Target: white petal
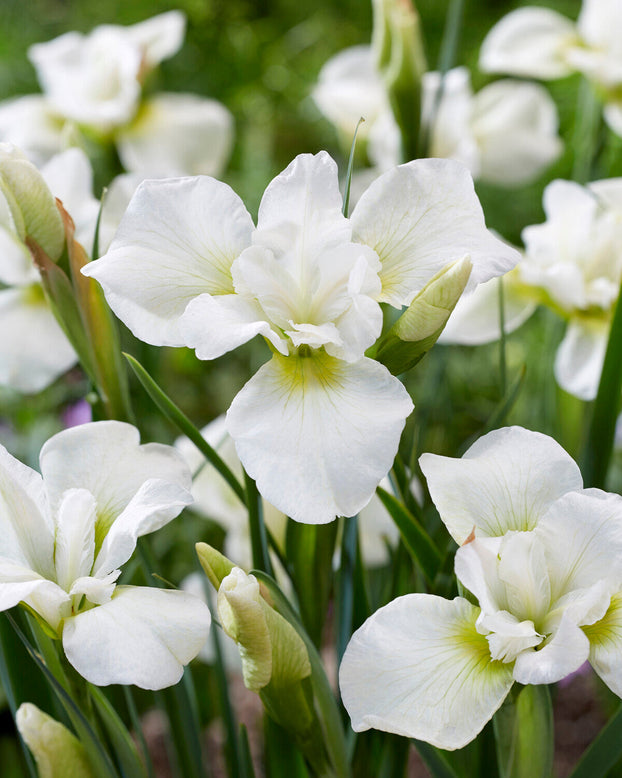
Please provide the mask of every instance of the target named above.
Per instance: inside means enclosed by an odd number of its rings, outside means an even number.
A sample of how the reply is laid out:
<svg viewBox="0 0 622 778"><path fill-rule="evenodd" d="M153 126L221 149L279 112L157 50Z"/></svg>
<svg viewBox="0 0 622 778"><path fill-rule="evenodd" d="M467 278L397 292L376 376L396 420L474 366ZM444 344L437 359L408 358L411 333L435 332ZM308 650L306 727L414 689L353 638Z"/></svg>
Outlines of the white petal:
<svg viewBox="0 0 622 778"><path fill-rule="evenodd" d="M55 628L58 624L62 604L69 603L69 596L53 582L48 580L26 566L5 557L0 557L0 611L4 611L24 601L30 604L33 598L44 607L39 608L35 606L34 609L38 612Z"/></svg>
<svg viewBox="0 0 622 778"><path fill-rule="evenodd" d="M438 271L452 262L469 254L473 265L470 282L473 286L511 269L519 259L518 253L487 231L481 206L474 191L472 178L465 166L451 160L415 160L398 167L378 178L361 197L351 217L356 240L374 248L382 263L380 275L383 287L380 299L396 307L409 304L413 298Z"/></svg>
<svg viewBox="0 0 622 778"><path fill-rule="evenodd" d="M512 684L511 666L491 661L486 638L476 632L474 623L479 610L462 598L449 601L433 595L413 594L398 598L372 615L353 636L346 650L340 669L340 690L355 732L374 728L426 741L437 747L452 750L463 746L474 738L501 705Z"/></svg>
<svg viewBox="0 0 622 778"><path fill-rule="evenodd" d="M589 642L581 628L577 626L569 615L565 613L556 632L551 640L542 647L534 650L526 650L517 657L513 671L514 679L523 684L544 684L555 683L578 669L588 658L590 649Z"/></svg>
<svg viewBox="0 0 622 778"><path fill-rule="evenodd" d="M192 502L192 497L187 488L170 480L154 478L145 481L141 486L120 515L114 517L113 522L103 541L100 552L95 560L94 571L95 576L105 575L127 561L133 552L138 538L163 526L177 516L185 506Z"/></svg>
<svg viewBox="0 0 622 778"><path fill-rule="evenodd" d="M240 459L266 499L293 519L307 523L327 523L339 515L354 515L370 500L377 485L391 467L405 419L414 407L402 384L381 365L365 357L352 365L318 353L306 358L274 356L246 385L235 398L227 415L227 427L235 442Z"/></svg>
<svg viewBox="0 0 622 778"><path fill-rule="evenodd" d="M40 463L51 505L56 509L65 490L72 488L85 488L96 498L98 514L97 542L128 505L144 484L153 479L160 479L168 484L174 494L173 504L177 503L179 490L189 490L191 485L190 473L182 457L173 447L154 443L139 446L139 432L132 425L114 421L100 421L81 425L65 430L49 439L41 450Z"/></svg>
<svg viewBox="0 0 622 778"><path fill-rule="evenodd" d="M479 65L484 72L502 73L547 79L555 79L569 74L571 70L565 60L566 51L579 39L574 24L568 19L555 11L545 8L526 7L513 11L502 18L487 35L481 47Z"/></svg>
<svg viewBox="0 0 622 778"><path fill-rule="evenodd" d="M78 357L45 301L41 287L35 287L0 290L0 383L25 393L34 393L42 390L76 363Z"/></svg>
<svg viewBox="0 0 622 778"><path fill-rule="evenodd" d="M83 677L95 685L133 684L142 688L156 690L175 684L180 680L184 666L197 655L207 638L210 621L209 611L204 602L183 592L143 587L117 587L111 601L65 620L63 635L63 644L68 660Z"/></svg>
<svg viewBox="0 0 622 778"><path fill-rule="evenodd" d="M53 112L50 105L44 96L32 94L0 102L0 137L5 141L16 145L39 167L65 148L65 137L63 131L64 121Z"/></svg>
<svg viewBox="0 0 622 778"><path fill-rule="evenodd" d="M185 15L180 11L175 10L159 14L146 20L127 27L117 27L116 29L123 32L134 44L140 48L146 65L151 68L175 54L182 47L186 23Z"/></svg>
<svg viewBox="0 0 622 778"><path fill-rule="evenodd" d="M622 101L611 101L604 106L603 113L604 118L611 130L619 136L622 136Z"/></svg>
<svg viewBox="0 0 622 778"><path fill-rule="evenodd" d="M622 697L622 665L620 661L620 652L622 648L622 595L619 591L612 599L608 611L602 620L584 629L590 643L590 653L589 660L596 672L615 694Z"/></svg>
<svg viewBox="0 0 622 778"><path fill-rule="evenodd" d="M230 268L235 258L250 244L253 227L252 220L240 199L227 185L207 177L198 177L159 181L146 181L139 187L122 220L117 234L106 255L83 268L83 273L99 281L114 312L127 324L137 337L151 344L181 346L186 344L179 330L179 320L189 301L203 293L224 294L233 292Z"/></svg>
<svg viewBox="0 0 622 778"><path fill-rule="evenodd" d="M477 535L500 536L511 530L532 530L553 501L567 492L582 489L582 479L578 466L559 444L547 436L518 427L508 427L488 433L473 444L461 459L425 454L420 459L420 466L427 480L431 496L452 537L461 545L475 527Z"/></svg>
<svg viewBox="0 0 622 778"><path fill-rule="evenodd" d="M313 98L320 111L339 129L350 142L360 118L364 117L365 121L359 128L359 137L365 137L379 117L390 110L385 86L374 64L374 56L371 46L360 45L347 48L328 60L320 71L317 84L312 93Z"/></svg>
<svg viewBox="0 0 622 778"><path fill-rule="evenodd" d="M69 593L74 597L77 595L84 595L89 602L94 604L101 605L110 601L114 592L116 582L122 571L117 569L103 577L84 576L76 579L73 583Z"/></svg>
<svg viewBox="0 0 622 778"><path fill-rule="evenodd" d="M434 115L433 127L429 129L430 135L430 157L450 158L461 162L468 167L474 178L478 177L480 170L479 152L474 134L471 130L471 117L473 110L473 96L470 79L470 74L467 68L459 67L450 70L442 76L437 72L424 73L422 80L422 123L427 126Z"/></svg>
<svg viewBox="0 0 622 778"><path fill-rule="evenodd" d="M144 103L136 119L129 125L121 130L117 137L119 155L125 169L129 172L152 178L168 178L191 175L220 176L231 152L234 131L232 114L218 101L191 94L170 93L157 95Z"/></svg>
<svg viewBox="0 0 622 778"><path fill-rule="evenodd" d="M359 513L358 519L359 541L362 558L366 566L372 568L387 564L390 559L390 549L396 546L400 537L399 531L391 516L378 496L375 493L371 500ZM386 490L393 491L389 478L385 478L379 485ZM415 481L416 486L420 488L419 483Z"/></svg>
<svg viewBox="0 0 622 778"><path fill-rule="evenodd" d="M555 104L546 90L539 85L504 79L489 85L477 93L473 101L473 113L471 121L471 130L476 138L480 157L480 179L503 186L519 186L533 180L560 155L563 145L557 133L558 122Z"/></svg>
<svg viewBox="0 0 622 778"><path fill-rule="evenodd" d="M99 211L99 202L93 195L93 172L88 158L81 148L71 148L55 156L40 170L54 196L61 200L66 210L72 218L76 229L75 236L77 241L82 244L90 256L94 237L96 223Z"/></svg>
<svg viewBox="0 0 622 778"><path fill-rule="evenodd" d="M484 614L478 619L477 626L480 631L491 630L491 634L486 635L492 658L506 663L514 661L518 655L527 649L540 645L544 637L535 631L533 621L520 621L514 616L506 611L500 611L493 614Z"/></svg>
<svg viewBox="0 0 622 778"><path fill-rule="evenodd" d="M247 342L259 334L269 340L276 349L285 355L289 352L287 342L274 331L261 307L253 300L238 294L213 295L201 294L189 303L180 321L180 328L186 345L195 349L198 358L206 360L213 359L226 353Z"/></svg>
<svg viewBox="0 0 622 778"><path fill-rule="evenodd" d="M137 188L143 180L141 176L133 174L121 174L113 179L108 188L102 208L99 235L99 257L105 254L110 246L125 212Z"/></svg>
<svg viewBox="0 0 622 778"><path fill-rule="evenodd" d="M453 311L438 341L439 343L469 345L478 345L498 340L500 336L499 305L499 283L504 282L504 322L506 334L514 331L528 319L536 309L536 304L525 299L516 291L512 281L515 276L511 273L490 280L477 286L471 293L463 294Z"/></svg>
<svg viewBox="0 0 622 778"><path fill-rule="evenodd" d="M287 269L305 272L311 270L301 265L305 257L316 257L329 248L337 247L351 239L351 226L342 214L342 199L338 184L338 172L336 164L326 152L322 151L315 155L303 154L296 157L289 166L270 183L264 193L259 210L257 230L253 236L253 244L270 248L278 258L282 254L293 257L293 266Z"/></svg>
<svg viewBox="0 0 622 778"><path fill-rule="evenodd" d="M21 463L0 446L0 556L25 566L46 578L54 579L53 561L54 543L54 531L41 476L33 470Z"/></svg>
<svg viewBox="0 0 622 778"><path fill-rule="evenodd" d="M57 583L68 592L75 579L90 574L94 559L95 539L96 504L93 495L85 489L69 489L63 496L58 509L54 559Z"/></svg>
<svg viewBox="0 0 622 778"><path fill-rule="evenodd" d="M547 559L553 586L552 598L556 599L573 590L587 588L600 579L622 580L622 497L593 489L580 492L572 492L562 496L550 506L546 514L537 525L536 533L546 547Z"/></svg>
<svg viewBox="0 0 622 778"><path fill-rule="evenodd" d="M564 390L580 399L588 401L596 397L601 376L609 334L607 324L600 321L591 323L580 319L569 323L564 338L557 351L554 365L555 379Z"/></svg>

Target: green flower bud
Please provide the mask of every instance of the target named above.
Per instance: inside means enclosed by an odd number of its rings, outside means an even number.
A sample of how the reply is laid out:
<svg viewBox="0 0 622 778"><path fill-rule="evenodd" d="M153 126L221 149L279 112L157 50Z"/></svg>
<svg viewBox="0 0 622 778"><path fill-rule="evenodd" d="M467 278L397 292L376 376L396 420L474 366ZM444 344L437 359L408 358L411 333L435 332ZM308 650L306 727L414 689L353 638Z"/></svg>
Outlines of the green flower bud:
<svg viewBox="0 0 622 778"><path fill-rule="evenodd" d="M304 642L293 627L265 601L261 594L259 584L253 575L248 575L237 566L223 579L218 592L217 603L219 618L224 630L238 644L243 664L244 685L257 693L270 683L282 687L297 683L311 674L311 667Z"/></svg>
<svg viewBox="0 0 622 778"><path fill-rule="evenodd" d="M35 758L40 778L95 778L84 748L78 739L64 726L31 703L23 703L17 711L16 722L19 732Z"/></svg>
<svg viewBox="0 0 622 778"><path fill-rule="evenodd" d="M1 143L0 148L0 194L3 195L13 220L15 232L21 241L25 242L30 239L38 244L52 261L57 261L61 256L65 241L63 221L56 205L56 201L41 174L33 164L29 161L11 144Z"/></svg>
<svg viewBox="0 0 622 778"><path fill-rule="evenodd" d="M472 268L472 264L469 257L465 257L440 270L417 295L408 308L384 337L378 347L375 358L382 363L394 374L402 373L414 366L434 344L442 332L469 279Z"/></svg>
<svg viewBox="0 0 622 778"><path fill-rule="evenodd" d="M374 23L372 41L377 63L386 85L394 115L401 132L405 159L409 160L421 156L418 152L421 111L421 79L427 68L419 16L417 11L410 0L373 0Z"/></svg>

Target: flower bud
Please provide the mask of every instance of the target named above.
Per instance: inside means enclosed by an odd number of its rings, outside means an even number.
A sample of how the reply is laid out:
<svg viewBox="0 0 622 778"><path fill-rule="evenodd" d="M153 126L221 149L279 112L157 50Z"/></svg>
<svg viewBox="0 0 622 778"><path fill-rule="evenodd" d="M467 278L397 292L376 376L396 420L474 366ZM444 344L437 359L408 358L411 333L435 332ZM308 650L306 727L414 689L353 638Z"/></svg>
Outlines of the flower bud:
<svg viewBox="0 0 622 778"><path fill-rule="evenodd" d="M467 256L444 268L432 278L413 300L409 307L385 336L379 346L375 358L384 364L395 375L412 368L437 341L468 282L472 268L471 259Z"/></svg>
<svg viewBox="0 0 622 778"><path fill-rule="evenodd" d="M37 243L53 261L57 261L63 250L65 239L64 227L61 216L57 208L55 199L37 168L12 144L0 143L0 192L3 196L11 215L15 232L20 241L24 243L29 239Z"/></svg>
<svg viewBox="0 0 622 778"><path fill-rule="evenodd" d="M404 155L407 161L421 155L418 151L421 110L421 80L426 68L426 63L419 14L410 0L373 0L374 22L372 41L378 67L382 75L388 92L393 113L402 135Z"/></svg>
<svg viewBox="0 0 622 778"><path fill-rule="evenodd" d="M80 742L67 728L31 703L23 703L16 712L16 724L21 735L35 758L40 778L94 778L94 774L88 760L84 746Z"/></svg>
<svg viewBox="0 0 622 778"><path fill-rule="evenodd" d="M218 591L218 613L221 624L226 633L235 640L239 647L242 660L244 681L248 689L258 692L270 684L281 688L298 682L310 675L311 668L306 648L303 641L294 628L263 599L256 578L235 567L223 580Z"/></svg>

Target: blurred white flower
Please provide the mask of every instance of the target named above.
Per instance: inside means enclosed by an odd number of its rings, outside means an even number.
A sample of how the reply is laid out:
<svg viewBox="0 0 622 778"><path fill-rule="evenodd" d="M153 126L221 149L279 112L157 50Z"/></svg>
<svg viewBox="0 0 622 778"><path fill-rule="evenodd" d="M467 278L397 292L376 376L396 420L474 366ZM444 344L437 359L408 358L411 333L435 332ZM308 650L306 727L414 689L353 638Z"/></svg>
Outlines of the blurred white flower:
<svg viewBox="0 0 622 778"><path fill-rule="evenodd" d="M568 327L555 359L555 375L560 386L570 393L584 400L595 399L600 378L612 316L622 277L622 178L594 182L584 187L569 181L555 180L546 189L544 195L545 223L524 228L522 235L525 246L525 256L519 267L522 281L543 291L548 302L569 321Z"/></svg>
<svg viewBox="0 0 622 778"><path fill-rule="evenodd" d="M593 400L597 394L613 312L622 279L622 178L612 178L583 185L558 179L547 186L544 193L545 223L526 227L522 233L525 248L521 262L507 275L483 284L460 300L440 338L439 342L475 345L497 340L500 334L498 284L503 282L505 302L505 330L510 333L526 320L541 302L569 321L565 335L557 351L554 368L556 380L564 390L583 400Z"/></svg>
<svg viewBox="0 0 622 778"><path fill-rule="evenodd" d="M142 86L146 75L163 60L175 54L182 45L185 28L185 16L179 11L171 11L131 26L101 25L87 35L69 32L51 41L33 45L28 53L36 69L44 94L21 97L0 103L0 139L13 142L24 150L38 165L69 146L84 144L82 130L111 140L116 144L120 159L126 170L143 178L201 174L220 175L230 154L233 137L233 120L229 111L217 101L191 94L157 94L144 100Z"/></svg>
<svg viewBox="0 0 622 778"><path fill-rule="evenodd" d="M170 11L133 26L101 25L87 35L74 32L68 32L50 41L31 46L28 54L37 71L38 78L51 108L57 115L105 132L128 123L136 114L141 96L142 82L147 73L160 62L176 53L182 45L185 28L185 17L180 11Z"/></svg>
<svg viewBox="0 0 622 778"><path fill-rule="evenodd" d="M101 283L110 306L139 338L156 345L191 346L200 359L213 359L261 334L273 349L273 356L235 397L227 415L227 430L234 440L238 456L266 499L294 520L324 524L339 515L354 515L369 502L377 485L392 464L405 419L413 406L402 384L381 365L363 355L381 334L382 318L379 300L401 308L442 268L469 253L473 264L473 284L503 272L516 263L517 254L488 234L470 176L463 166L446 160L422 160L394 169L377 180L361 198L350 220L342 216L336 164L325 152L300 156L268 186L261 203L257 229L240 199L225 184L206 178L143 182L131 203L108 253L82 270Z"/></svg>
<svg viewBox="0 0 622 778"><path fill-rule="evenodd" d="M81 240L92 238L98 205L92 196L90 164L81 151L73 149L52 159L40 172L14 148L7 144L0 144L0 181L3 185L0 194L0 281L4 286L0 291L0 383L24 393L39 392L76 363L77 356L53 314L44 295L40 277L25 241L31 237L55 260L60 255L64 241L62 222L52 195L57 195L74 213Z"/></svg>
<svg viewBox="0 0 622 778"><path fill-rule="evenodd" d="M500 20L488 34L482 45L480 56L480 66L484 71L539 78L544 80L560 78L578 71L592 81L602 94L605 118L613 131L622 135L622 100L620 96L622 84L622 46L620 42L620 30L622 26L622 5L616 0L584 0L576 23L551 9L536 7L524 7L511 12Z"/></svg>
<svg viewBox="0 0 622 778"><path fill-rule="evenodd" d="M478 600L479 607L460 596L451 601L433 595L417 594L402 596L377 611L354 634L346 650L340 670L340 691L356 732L374 728L427 741L440 748L455 750L473 739L501 705L514 681L524 684L552 684L578 669L587 659L608 686L622 696L622 674L616 658L621 648L622 552L622 497L593 489L582 490L577 467L552 439L517 428L496 431L478 441L447 473L442 470L449 458L423 455L424 471L432 465L435 481L430 490L443 518L451 520L450 530L463 544L456 553L455 570L460 583ZM459 487L450 476L460 474Z"/></svg>
<svg viewBox="0 0 622 778"><path fill-rule="evenodd" d="M422 82L422 125L429 133L429 156L455 159L465 164L475 178L503 186L519 186L535 178L560 155L562 144L558 136L557 112L553 101L542 87L529 82L504 80L494 83L473 94L468 69L459 67L448 72L443 79L437 71L424 74ZM345 143L350 144L359 118L366 118L359 130L360 137L367 141L367 152L371 164L381 172L400 163L400 134L392 114L384 84L374 65L372 48L368 46L357 46L345 50L329 60L320 72L313 96L318 108L337 128Z"/></svg>
<svg viewBox="0 0 622 778"><path fill-rule="evenodd" d="M65 430L49 439L40 452L41 475L17 461L4 448L0 448L0 497L2 501L0 553L0 611L24 602L61 641L68 660L81 675L96 685L133 684L150 689L160 689L178 682L185 664L195 657L206 640L210 619L206 604L180 591L116 585L121 566L131 557L139 537L168 524L190 501L190 474L184 461L172 447L155 444L139 445L138 431L129 424L109 421L85 424Z"/></svg>

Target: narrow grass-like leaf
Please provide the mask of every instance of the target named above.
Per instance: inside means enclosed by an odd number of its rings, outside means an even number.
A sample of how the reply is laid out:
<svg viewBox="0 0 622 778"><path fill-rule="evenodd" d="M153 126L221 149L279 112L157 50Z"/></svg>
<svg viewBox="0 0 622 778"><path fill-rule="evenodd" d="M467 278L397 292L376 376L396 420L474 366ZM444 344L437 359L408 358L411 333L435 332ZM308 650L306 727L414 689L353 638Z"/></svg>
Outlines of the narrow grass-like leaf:
<svg viewBox="0 0 622 778"><path fill-rule="evenodd" d="M17 708L19 707L15 689L14 688L15 672L11 672L9 661L14 660L15 656L10 650L8 644L10 636L6 630L6 621L4 618L0 623L0 684L4 693L14 720L15 720ZM31 754L18 730L18 737L30 778L37 778L38 774Z"/></svg>
<svg viewBox="0 0 622 778"><path fill-rule="evenodd" d="M429 583L433 581L440 569L442 562L441 554L425 530L416 519L399 500L379 486L376 491L383 504L397 525L405 545L415 562L420 567Z"/></svg>
<svg viewBox="0 0 622 778"><path fill-rule="evenodd" d="M248 736L248 732L246 727L244 724L240 724L240 738L239 736L241 761L240 778L255 778L255 774L253 766L252 758Z"/></svg>
<svg viewBox="0 0 622 778"><path fill-rule="evenodd" d="M570 775L570 778L594 778L598 776L606 776L615 763L622 757L622 705L610 719L584 753Z"/></svg>
<svg viewBox="0 0 622 778"><path fill-rule="evenodd" d="M621 287L614 313L598 390L582 462L582 471L586 487L605 488L606 479L613 448L616 422L620 407L620 399L622 388L622 287Z"/></svg>
<svg viewBox="0 0 622 778"><path fill-rule="evenodd" d="M122 774L126 778L143 778L147 774L145 768L139 756L133 739L112 705L100 688L89 684L89 690L94 706L108 736Z"/></svg>
<svg viewBox="0 0 622 778"><path fill-rule="evenodd" d="M245 506L247 505L245 490L233 473L217 453L207 442L190 420L164 392L136 359L129 354L123 353L140 382L155 404L168 419L174 423L183 434L187 436L222 476Z"/></svg>
<svg viewBox="0 0 622 778"><path fill-rule="evenodd" d="M454 771L447 761L443 752L427 743L417 740L413 740L414 745L430 772L433 778L460 778L457 772Z"/></svg>
<svg viewBox="0 0 622 778"><path fill-rule="evenodd" d="M199 721L190 668L186 666L182 679L178 684L156 693L156 697L165 711L169 720L171 738L173 742L178 761L180 778L206 778L201 747Z"/></svg>
<svg viewBox="0 0 622 778"><path fill-rule="evenodd" d="M363 117L361 117L358 122L354 132L349 157L346 176L344 196L343 199L343 214L347 219L349 212L349 201L350 197L351 183L357 134L361 123L365 121Z"/></svg>
<svg viewBox="0 0 622 778"><path fill-rule="evenodd" d="M85 748L91 765L98 778L119 778L119 774L91 724L76 704L67 691L50 670L39 653L35 650L10 614L6 612L6 617L30 656L41 671L63 705L69 717L79 739Z"/></svg>
<svg viewBox="0 0 622 778"><path fill-rule="evenodd" d="M126 704L134 732L139 742L147 773L148 778L155 778L155 774L153 764L145 738L142 726L138 712L131 689L127 686L122 686Z"/></svg>
<svg viewBox="0 0 622 778"><path fill-rule="evenodd" d="M318 652L302 625L298 616L274 580L261 571L253 571L258 580L266 586L272 599L273 606L296 630L305 643L311 666L311 682L319 721L323 731L325 745L336 775L340 778L349 778L349 771L346 746L342 722L338 707Z"/></svg>
<svg viewBox="0 0 622 778"><path fill-rule="evenodd" d="M289 734L269 716L265 716L264 730L266 753L266 765L268 778L309 778L309 774L302 755L299 750L295 747Z"/></svg>

